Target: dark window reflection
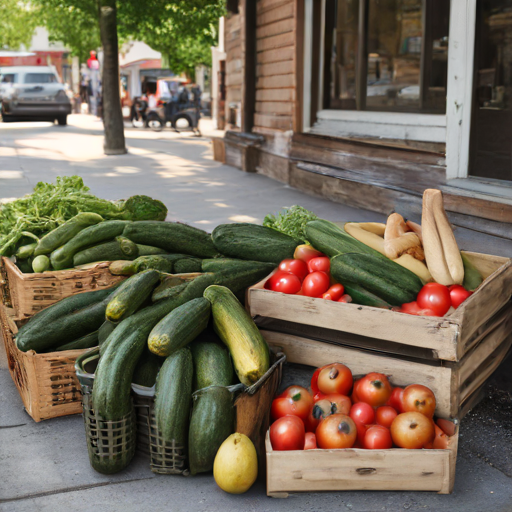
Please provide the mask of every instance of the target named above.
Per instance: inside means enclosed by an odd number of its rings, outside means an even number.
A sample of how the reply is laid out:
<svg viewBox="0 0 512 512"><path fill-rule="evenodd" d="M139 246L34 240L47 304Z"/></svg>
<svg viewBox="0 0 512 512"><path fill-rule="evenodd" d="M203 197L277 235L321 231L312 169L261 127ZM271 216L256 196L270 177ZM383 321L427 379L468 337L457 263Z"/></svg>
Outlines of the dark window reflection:
<svg viewBox="0 0 512 512"><path fill-rule="evenodd" d="M512 0L479 0L477 4L477 20L475 46L475 66L469 173L474 176L503 180L512 180L512 116L511 109L512 87Z"/></svg>

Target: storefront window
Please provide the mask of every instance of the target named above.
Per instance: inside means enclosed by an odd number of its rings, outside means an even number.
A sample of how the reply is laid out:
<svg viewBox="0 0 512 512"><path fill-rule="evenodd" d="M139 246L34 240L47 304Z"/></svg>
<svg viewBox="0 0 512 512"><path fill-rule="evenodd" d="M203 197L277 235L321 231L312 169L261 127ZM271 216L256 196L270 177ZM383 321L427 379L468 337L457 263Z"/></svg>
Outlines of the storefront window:
<svg viewBox="0 0 512 512"><path fill-rule="evenodd" d="M447 61L449 14L449 1L443 0L327 0L325 23L325 62L330 64L325 70L324 108L331 109L406 112L445 113L446 105Z"/></svg>
<svg viewBox="0 0 512 512"><path fill-rule="evenodd" d="M512 0L478 0L477 5L475 44L475 64L469 171L470 175L486 178L512 181Z"/></svg>

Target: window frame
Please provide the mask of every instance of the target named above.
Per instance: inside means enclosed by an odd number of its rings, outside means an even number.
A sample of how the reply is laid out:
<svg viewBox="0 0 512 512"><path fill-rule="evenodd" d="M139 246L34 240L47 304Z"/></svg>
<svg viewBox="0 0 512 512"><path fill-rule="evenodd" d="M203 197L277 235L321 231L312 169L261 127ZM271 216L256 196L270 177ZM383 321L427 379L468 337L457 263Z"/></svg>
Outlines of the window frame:
<svg viewBox="0 0 512 512"><path fill-rule="evenodd" d="M373 137L381 139L396 139L425 142L446 143L447 179L468 177L469 143L473 79L473 66L476 20L476 0L451 0L450 6L447 91L447 108L445 114L433 114L352 110L333 110L317 109L314 116L315 105L322 105L322 87L319 87L319 99L312 99L312 76L323 76L323 59L314 59L313 27L314 19L315 0L304 0L304 32L303 119L303 132L313 134L347 138L354 137ZM325 1L322 0L320 10L321 33L324 32ZM323 56L323 37L319 45Z"/></svg>

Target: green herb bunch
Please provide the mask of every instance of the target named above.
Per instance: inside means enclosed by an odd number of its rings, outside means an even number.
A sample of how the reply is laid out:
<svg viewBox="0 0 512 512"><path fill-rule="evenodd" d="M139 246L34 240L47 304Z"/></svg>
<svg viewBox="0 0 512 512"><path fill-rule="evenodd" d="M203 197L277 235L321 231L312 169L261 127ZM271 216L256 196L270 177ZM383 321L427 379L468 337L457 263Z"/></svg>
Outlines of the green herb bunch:
<svg viewBox="0 0 512 512"><path fill-rule="evenodd" d="M314 213L298 205L294 205L279 212L275 215L270 214L266 216L263 222L263 225L284 233L292 237L296 240L302 242L306 241L305 227L308 222L318 218Z"/></svg>

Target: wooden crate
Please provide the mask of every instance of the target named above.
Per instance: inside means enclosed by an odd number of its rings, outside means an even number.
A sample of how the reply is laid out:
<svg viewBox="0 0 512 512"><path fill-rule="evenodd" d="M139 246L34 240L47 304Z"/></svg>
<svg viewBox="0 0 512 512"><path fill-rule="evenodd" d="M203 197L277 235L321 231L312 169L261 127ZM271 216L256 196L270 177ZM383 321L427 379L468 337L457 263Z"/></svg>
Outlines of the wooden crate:
<svg viewBox="0 0 512 512"><path fill-rule="evenodd" d="M510 300L512 293L512 259L468 252L464 253L480 271L485 279L477 291L449 316L441 317L428 317L414 316L383 309L351 304L347 304L296 295L283 294L264 289L267 278L248 290L247 297L248 310L252 316L270 317L287 321L340 331L383 341L381 350L386 350L387 342L425 349L431 352L434 358L457 362L462 360L492 331L496 328L497 316ZM508 319L502 315L498 320L504 323Z"/></svg>
<svg viewBox="0 0 512 512"><path fill-rule="evenodd" d="M109 262L103 262L89 269L74 269L58 271L51 271L40 273L24 274L10 259L4 257L0 258L0 300L6 307L12 308L15 320L21 320L32 316L39 311L62 299L76 294L109 287L122 280L126 276L114 276L109 272Z"/></svg>
<svg viewBox="0 0 512 512"><path fill-rule="evenodd" d="M14 335L17 331L17 326L12 313L4 306L0 306L0 325L6 351L9 370L13 380L19 392L26 410L31 417L37 422L47 419L62 416L81 413L82 411L80 386L75 372L74 365L76 358L87 350L72 350L42 354L38 354L33 351L23 352L17 349L14 339Z"/></svg>
<svg viewBox="0 0 512 512"><path fill-rule="evenodd" d="M356 490L435 491L441 494L451 493L454 484L458 443L458 423L454 422L455 431L448 450L407 450L403 449L371 450L357 449L290 451L273 451L267 432L266 439L267 483L267 495L274 497L286 498L289 492L306 492ZM317 367L341 360L351 369L354 375L363 374L374 371L390 374L392 384L403 386L414 383L423 383L432 388L438 398L442 391L442 385L437 385L435 372L429 373L429 367L422 364L417 365L385 356L373 356L358 349L330 345L320 342L269 331L261 331L273 349L283 349L288 362ZM435 412L438 417L448 418L443 400Z"/></svg>

